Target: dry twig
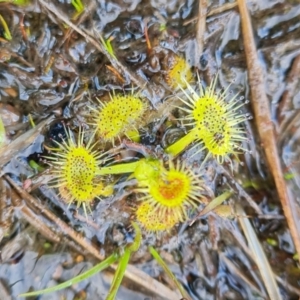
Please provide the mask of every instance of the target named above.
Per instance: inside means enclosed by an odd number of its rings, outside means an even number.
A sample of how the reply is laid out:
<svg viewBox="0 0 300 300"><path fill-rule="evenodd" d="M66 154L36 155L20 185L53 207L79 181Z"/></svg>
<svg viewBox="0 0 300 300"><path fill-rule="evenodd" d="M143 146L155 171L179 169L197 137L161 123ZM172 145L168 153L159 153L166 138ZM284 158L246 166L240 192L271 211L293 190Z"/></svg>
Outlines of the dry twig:
<svg viewBox="0 0 300 300"><path fill-rule="evenodd" d="M56 224L62 231L68 235L75 241L80 245L87 251L95 257L102 260L103 258L96 248L91 245L82 237L77 233L70 227L41 205L29 194L24 190L17 185L9 176L5 175L5 179L9 182L18 193L22 197L27 201L33 206L38 209L48 218ZM125 274L126 278L131 280L145 288L149 291L156 295L165 299L171 300L180 298L180 294L172 291L168 288L142 271L131 265L128 265ZM115 268L113 265L112 267L114 270Z"/></svg>
<svg viewBox="0 0 300 300"><path fill-rule="evenodd" d="M252 97L251 101L258 130L261 141L263 141L263 145L268 163L275 182L280 201L289 227L298 253L300 253L300 230L297 226L297 220L295 220L292 208L292 204L289 199L286 185L283 176L280 162L276 145L276 140L267 97L265 92L263 71L259 63L258 56L256 50L250 17L245 0L238 0L238 4L242 23L242 30L248 70L250 88Z"/></svg>
<svg viewBox="0 0 300 300"><path fill-rule="evenodd" d="M50 220L54 222L62 231L69 236L97 259L102 260L104 259L103 255L92 245L90 244L88 240L84 238L64 222L57 217L50 211L45 207L37 202L36 199L15 183L8 175L4 175L4 177L24 200L37 209Z"/></svg>
<svg viewBox="0 0 300 300"><path fill-rule="evenodd" d="M250 258L252 258L252 252L246 244L244 236L243 236L239 230L237 230L237 227L233 226L231 222L226 222L225 225L224 229L234 238L248 256ZM290 284L285 280L284 280L278 276L273 271L273 275L278 283L282 285L285 289L300 296L300 290ZM245 216L240 216L240 218L247 217Z"/></svg>
<svg viewBox="0 0 300 300"><path fill-rule="evenodd" d="M176 291L176 292L171 290L167 287L144 272L135 267L135 266L128 264L128 265L125 272L126 279L127 278L131 280L140 286L144 288L155 295L163 299L173 300L182 298L180 293ZM117 266L115 265L110 266L115 270L116 270Z"/></svg>
<svg viewBox="0 0 300 300"><path fill-rule="evenodd" d="M286 84L286 88L282 96L282 98L279 104L279 105L277 113L277 117L280 128L279 129L279 133L283 133L284 130L287 126L287 124L293 117L286 118L285 115L288 110L291 109L292 103L292 99L295 94L296 87L299 81L300 67L300 55L298 55L294 60L292 66L292 67L287 77ZM293 113L297 115L297 112Z"/></svg>
<svg viewBox="0 0 300 300"><path fill-rule="evenodd" d="M219 254L220 260L224 262L231 273L236 275L237 277L242 279L250 288L263 298L267 297L266 296L265 292L260 291L256 285L245 275L243 271L238 268L229 258L227 258L225 254L220 252Z"/></svg>
<svg viewBox="0 0 300 300"><path fill-rule="evenodd" d="M236 210L239 215L244 217L239 218L240 223L247 240L252 253L252 256L257 265L264 283L270 298L270 299L275 300L281 300L282 298L274 276L273 272L263 249L249 220L245 217L245 213L242 207L239 204L236 206Z"/></svg>
<svg viewBox="0 0 300 300"><path fill-rule="evenodd" d="M280 283L284 288L290 292L295 294L300 297L300 290L297 288L288 283L287 281L276 275L274 275L278 283Z"/></svg>
<svg viewBox="0 0 300 300"><path fill-rule="evenodd" d="M196 30L196 53L195 62L197 66L198 66L200 59L201 54L202 56L204 45L204 34L206 29L206 25L207 5L207 1L205 0L199 0L198 17L197 25Z"/></svg>
<svg viewBox="0 0 300 300"><path fill-rule="evenodd" d="M232 9L236 7L237 6L237 2L232 2L234 3L227 3L223 5L210 9L207 14L207 17L213 16L217 14L220 14L224 12ZM197 16L183 23L184 27L185 26L193 22L198 20L198 16Z"/></svg>
<svg viewBox="0 0 300 300"><path fill-rule="evenodd" d="M61 240L59 236L52 231L47 225L43 223L37 215L27 206L22 201L16 191L12 189L11 192L11 199L15 209L19 210L23 218L39 232L49 240L55 243L60 243Z"/></svg>
<svg viewBox="0 0 300 300"><path fill-rule="evenodd" d="M2 282L4 281L0 280L0 294L2 298L3 299L8 300L12 300L11 296L10 295L10 291L8 291L7 285Z"/></svg>

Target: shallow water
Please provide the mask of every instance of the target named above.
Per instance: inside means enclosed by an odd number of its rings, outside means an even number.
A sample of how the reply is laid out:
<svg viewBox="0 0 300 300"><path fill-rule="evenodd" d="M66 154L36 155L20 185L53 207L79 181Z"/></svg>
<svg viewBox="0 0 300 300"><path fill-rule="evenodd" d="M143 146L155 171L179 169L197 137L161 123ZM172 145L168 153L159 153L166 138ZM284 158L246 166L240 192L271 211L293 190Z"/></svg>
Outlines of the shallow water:
<svg viewBox="0 0 300 300"><path fill-rule="evenodd" d="M52 138L60 142L64 132L62 121L76 133L80 124L89 132L91 121L90 108L98 105L96 98L106 99L109 91L130 91L134 86L128 76L122 79L122 70L111 70L109 60L78 33L70 32L60 19L34 3L24 7L1 3L0 12L7 22L13 38L9 41L1 40L0 55L0 113L6 129L7 144L32 128L32 121L36 124L53 113L56 119L39 134L35 141L12 158L2 169L21 185L29 178L34 182L42 176L28 164L31 160L48 169L48 164L40 160L42 155L50 155L44 146L55 147ZM146 100L149 108L140 132L142 144L161 154L164 144L177 139L184 132L175 120L177 112L166 120L172 109L168 108L156 116L152 109L172 98L173 90L169 88L164 76L168 68L167 59L176 53L185 58L198 72L205 86L214 73L218 73L218 88L225 88L231 83L232 96L236 93L251 101L238 9L235 8L207 17L204 50L200 58L195 59L195 19L198 10L196 1L136 1L92 1L85 3L85 14L79 26L98 37L110 38L116 56L130 70L151 84L155 97ZM139 251L133 255L130 263L175 291L175 286L149 254L146 245L154 245L193 299L267 299L267 293L256 265L242 246L244 239L236 217L224 218L216 214L201 217L190 227L185 224L178 225L168 233L159 235L144 232L144 241ZM298 161L300 84L298 76L289 76L295 58L299 57L300 1L264 1L249 2L260 61L264 69L267 94L278 138L278 145L290 194L295 202L295 213L299 212L300 165ZM1 236L2 263L0 267L0 281L7 293L7 299L15 299L19 293L41 289L62 282L94 265L96 261L88 255L80 262L78 252L62 241L58 244L50 242L28 224L20 209L10 210L12 203L11 187L2 182L1 211ZM258 139L254 120L248 120L246 126L249 142L244 145L249 151L239 157L244 165L233 162L234 180L250 186L247 190L265 215L274 215L269 219L260 219L238 194L228 202L239 201L244 205L274 272L295 287L299 288L299 270L293 257L295 250L284 218L275 218L283 214L275 189L267 169L262 147ZM45 184L32 191L33 195L58 216L97 245L106 256L132 239L130 220L136 197L127 195L129 188L125 186L126 176L118 178L115 196L94 202L89 225L84 218L75 218L76 204L69 206L60 199L56 190ZM36 299L105 299L112 277L111 272L104 272L60 292L41 296ZM214 161L207 162L203 177L206 187L206 197L212 198L221 194L228 189L228 182ZM163 295L154 295L137 284L125 279L116 299L163 299ZM193 155L198 149L194 148L186 151L178 160L186 161L197 172L204 153ZM55 2L56 8L71 19L76 10L66 1ZM299 299L296 294L279 285L282 299ZM227 1L210 1L209 10L224 5ZM122 158L130 158L137 153L133 149L121 152ZM53 228L53 224L39 213L35 212L41 222ZM152 49L148 50L144 32L147 26ZM246 104L243 111L251 113L251 104ZM83 209L78 208L79 215L84 216ZM284 91L291 93L284 99ZM100 147L110 147L100 142ZM229 163L225 168L231 170Z"/></svg>

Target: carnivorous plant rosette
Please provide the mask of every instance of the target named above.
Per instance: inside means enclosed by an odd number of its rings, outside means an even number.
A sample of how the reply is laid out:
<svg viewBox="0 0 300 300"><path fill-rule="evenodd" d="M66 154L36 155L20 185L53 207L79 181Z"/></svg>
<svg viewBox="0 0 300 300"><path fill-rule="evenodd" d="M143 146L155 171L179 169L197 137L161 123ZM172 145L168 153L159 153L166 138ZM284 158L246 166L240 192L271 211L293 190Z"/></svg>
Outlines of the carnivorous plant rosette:
<svg viewBox="0 0 300 300"><path fill-rule="evenodd" d="M108 141L114 143L115 139L123 136L124 135L130 136L134 135L138 136L138 130L139 124L143 115L146 110L147 106L146 102L144 101L138 96L132 93L128 95L120 95L110 94L110 101L104 102L99 100L100 108L96 109L92 108L93 112L93 120L92 125L96 126L96 132L103 140Z"/></svg>
<svg viewBox="0 0 300 300"><path fill-rule="evenodd" d="M164 65L165 77L166 81L170 87L174 89L178 89L180 86L184 89L187 85L187 83L192 81L193 79L193 75L191 69L191 67L185 59L177 55L173 54L166 57Z"/></svg>
<svg viewBox="0 0 300 300"><path fill-rule="evenodd" d="M194 172L183 163L178 163L175 165L169 160L169 167L165 168L163 162L157 159L151 158L145 158L135 162L118 164L101 168L97 173L101 175L113 174L132 173L131 177L136 178L138 187L134 190L138 193L143 195L138 198L143 202L137 210L137 219L149 230L166 230L171 228L177 223L187 219L187 207L197 207L197 202L201 202L201 194L203 190L203 184L199 175L194 174ZM164 218L167 218L164 224ZM149 210L148 214L145 210Z"/></svg>
<svg viewBox="0 0 300 300"><path fill-rule="evenodd" d="M158 213L156 209L154 209L152 205L150 203L146 202L142 202L138 207L135 213L136 217L136 220L148 231L164 231L172 229L176 224L180 222L180 221L176 215L171 212L162 211L162 213Z"/></svg>
<svg viewBox="0 0 300 300"><path fill-rule="evenodd" d="M136 191L144 194L140 199L140 200L151 205L153 210L160 215L167 216L172 216L172 218L179 221L183 221L187 219L187 207L197 207L196 203L201 201L201 194L203 190L203 184L198 174L197 175L183 163L178 163L175 166L170 160L168 169L163 168L159 176L155 181L151 181L147 186L137 188Z"/></svg>
<svg viewBox="0 0 300 300"><path fill-rule="evenodd" d="M239 126L248 119L247 115L240 112L240 108L245 103L237 104L237 94L227 101L228 88L221 92L216 92L217 75L209 87L204 89L199 78L199 94L187 83L188 92L180 88L185 96L179 98L186 107L178 107L188 114L181 120L187 121L186 125L193 128L183 137L166 149L167 153L176 156L193 142L201 145L199 152L205 149L209 152L207 156L215 156L220 164L227 160L230 154L238 154L241 148L241 144L246 139L244 129Z"/></svg>
<svg viewBox="0 0 300 300"><path fill-rule="evenodd" d="M68 203L77 202L78 207L82 204L85 214L87 213L86 207L90 209L90 203L96 198L100 196L107 196L111 195L113 191L113 187L109 185L105 185L102 177L98 176L96 172L99 167L105 160L105 154L99 152L94 150L95 144L92 143L92 137L85 146L84 141L84 132L80 129L78 136L78 140L74 141L72 137L71 131L66 129L67 139L62 141L61 143L54 141L59 147L54 151L53 156L47 156L46 158L50 160L52 164L51 172L53 176L53 180L55 183L51 186L59 188L60 196Z"/></svg>

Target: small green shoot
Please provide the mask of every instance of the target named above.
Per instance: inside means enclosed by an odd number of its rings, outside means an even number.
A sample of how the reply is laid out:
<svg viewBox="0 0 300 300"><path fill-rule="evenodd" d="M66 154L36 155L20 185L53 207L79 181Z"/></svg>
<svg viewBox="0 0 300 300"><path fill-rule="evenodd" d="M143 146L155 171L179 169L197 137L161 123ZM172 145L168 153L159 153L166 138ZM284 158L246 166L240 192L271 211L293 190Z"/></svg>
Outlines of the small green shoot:
<svg viewBox="0 0 300 300"><path fill-rule="evenodd" d="M132 225L135 231L135 238L132 244L128 246L129 250L132 252L137 252L140 247L140 246L142 239L141 229L140 228L136 222L133 222Z"/></svg>
<svg viewBox="0 0 300 300"><path fill-rule="evenodd" d="M43 248L46 250L50 249L52 246L52 244L48 242L46 242L43 244Z"/></svg>
<svg viewBox="0 0 300 300"><path fill-rule="evenodd" d="M124 253L120 259L119 263L112 282L110 289L106 298L106 300L114 300L118 291L120 285L122 281L129 261L131 256L131 253L136 251L139 249L141 241L141 231L139 227L136 223L132 223L133 226L135 230L136 235L134 241L131 245L125 247Z"/></svg>
<svg viewBox="0 0 300 300"><path fill-rule="evenodd" d="M119 256L118 254L113 254L106 259L89 270L65 282L50 288L47 288L42 290L26 293L20 294L19 297L28 297L40 295L53 292L58 291L71 286L72 285L80 282L88 278L105 269L114 263L118 260Z"/></svg>
<svg viewBox="0 0 300 300"><path fill-rule="evenodd" d="M191 298L190 297L182 286L180 282L177 280L175 276L164 261L163 260L157 251L151 246L150 245L149 250L151 254L152 255L167 274L173 281L177 287L181 294L183 298L187 300L191 300Z"/></svg>
<svg viewBox="0 0 300 300"><path fill-rule="evenodd" d="M29 163L30 167L35 170L36 173L42 172L46 169L44 168L37 163L33 160L30 160Z"/></svg>
<svg viewBox="0 0 300 300"><path fill-rule="evenodd" d="M157 159L153 158L145 158L134 162L118 164L100 168L96 172L96 174L101 176L106 175L120 174L133 173L129 178L136 178L141 186L148 185L149 181L156 180L158 176L162 170L161 162Z"/></svg>
<svg viewBox="0 0 300 300"><path fill-rule="evenodd" d="M285 173L284 176L285 181L286 180L290 180L295 178L295 174L291 172L287 173Z"/></svg>
<svg viewBox="0 0 300 300"><path fill-rule="evenodd" d="M30 123L32 127L32 128L36 127L36 126L31 114L28 114L28 118Z"/></svg>
<svg viewBox="0 0 300 300"><path fill-rule="evenodd" d="M7 1L15 5L24 6L28 5L30 2L30 0L9 0L11 1Z"/></svg>
<svg viewBox="0 0 300 300"><path fill-rule="evenodd" d="M6 133L5 129L1 116L0 117L0 147L5 143L6 139Z"/></svg>
<svg viewBox="0 0 300 300"><path fill-rule="evenodd" d="M202 216L214 210L215 209L231 196L234 193L230 191L227 191L225 192L211 201L199 214L197 217L198 217Z"/></svg>
<svg viewBox="0 0 300 300"><path fill-rule="evenodd" d="M105 49L110 55L112 57L117 60L116 56L115 55L114 50L112 46L111 42L113 39L111 36L110 38L106 40L101 36L100 35L100 40L102 44Z"/></svg>
<svg viewBox="0 0 300 300"><path fill-rule="evenodd" d="M271 238L267 238L266 242L271 246L275 247L278 246L278 243L275 239Z"/></svg>
<svg viewBox="0 0 300 300"><path fill-rule="evenodd" d="M61 290L89 278L99 272L100 272L113 264L120 258L119 254L114 253L106 259L89 270L75 277L56 286L37 291L26 293L20 294L19 297L28 297L40 295L57 291ZM134 227L136 236L133 243L125 247L125 251L121 258L112 284L110 289L109 296L106 298L113 300L117 292L123 277L129 260L132 252L138 251L141 241L141 231L137 224L133 222L132 226Z"/></svg>
<svg viewBox="0 0 300 300"><path fill-rule="evenodd" d="M0 3L9 3L20 6L25 6L29 4L30 0L0 0Z"/></svg>
<svg viewBox="0 0 300 300"><path fill-rule="evenodd" d="M129 248L125 248L124 253L120 259L119 263L112 282L110 289L106 298L106 300L111 300L115 299L115 297L118 291L120 285L123 279L131 254L131 252Z"/></svg>
<svg viewBox="0 0 300 300"><path fill-rule="evenodd" d="M5 39L10 40L12 40L12 37L10 31L6 22L2 16L1 14L0 17L0 21L3 27L4 31L4 35Z"/></svg>
<svg viewBox="0 0 300 300"><path fill-rule="evenodd" d="M165 31L167 28L166 24L164 23L162 24L160 24L159 31Z"/></svg>
<svg viewBox="0 0 300 300"><path fill-rule="evenodd" d="M71 0L71 3L77 12L79 14L77 15L81 14L84 10L84 6L81 0Z"/></svg>

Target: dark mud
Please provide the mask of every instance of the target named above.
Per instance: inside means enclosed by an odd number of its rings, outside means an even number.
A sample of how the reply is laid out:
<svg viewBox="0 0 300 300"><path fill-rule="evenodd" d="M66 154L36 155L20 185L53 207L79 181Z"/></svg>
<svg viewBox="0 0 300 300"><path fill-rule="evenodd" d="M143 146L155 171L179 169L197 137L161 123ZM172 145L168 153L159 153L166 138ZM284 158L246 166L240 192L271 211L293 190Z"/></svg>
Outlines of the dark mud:
<svg viewBox="0 0 300 300"><path fill-rule="evenodd" d="M52 140L60 141L64 134L63 124L68 124L76 136L81 125L91 134L90 108L97 105L96 97L104 99L110 91L131 91L134 87L143 91L144 85L134 86L129 75L124 75L122 70L111 68L111 60L84 37L67 27L60 19L37 2L33 1L26 6L1 3L0 12L10 28L12 41L4 39L4 28L0 25L0 114L6 130L5 153L0 156L1 169L17 183L25 188L46 207L93 243L105 257L132 240L131 220L137 197L130 193L126 176L118 178L115 196L95 201L87 223L82 209L73 204L68 206L48 184L47 163L42 158L54 144ZM185 133L175 119L177 112L170 116L172 109L159 106L173 97L173 91L168 85L165 75L168 68L168 58L178 54L186 59L207 86L212 75L218 72L220 89L230 85L233 94L237 92L251 102L239 15L237 7L207 17L203 52L200 58L195 56L195 27L198 8L197 1L135 0L131 1L85 1L85 12L73 22L98 39L100 35L111 41L115 56L126 68L139 77L142 83L148 82L154 97L148 97L149 109L140 133L142 145L161 155L165 146L176 140ZM175 290L174 284L161 269L148 252L147 246L153 244L193 299L269 299L252 254L247 252L244 246L245 240L236 215L232 213L229 218L213 213L202 217L189 227L188 223L180 224L167 233L157 235L145 232L142 247L131 259L131 264L162 283L171 290ZM300 54L300 8L299 1L280 1L262 0L249 3L260 61L264 68L266 89L278 138L278 144L288 187L295 204L295 213L299 213L300 165L298 157L299 147L300 67L291 75L295 61ZM35 228L19 205L10 185L2 178L0 209L1 230L0 299L17 299L18 294L56 285L93 266L97 261L78 245L68 239L39 211L33 209L38 224ZM256 123L250 120L245 123L249 142L244 145L248 150L239 157L242 163L225 164L224 168L233 172L233 180L244 186L266 218L260 218L243 197L236 193L225 203L229 205L239 201L246 211L275 274L295 288L279 283L282 299L298 299L300 295L300 273L297 262L294 258L295 250L274 185L267 168L262 147L257 137ZM60 292L44 295L33 299L105 299L113 273L106 271ZM232 183L217 166L214 160L207 162L203 176L207 198L212 199L227 190ZM154 292L126 277L116 299L173 299L159 291ZM54 116L41 132L35 132L34 141L20 140L14 153L9 147L11 143L49 116ZM185 161L197 171L205 153L196 153L196 148L187 151L178 159ZM72 19L76 12L69 1L52 1L58 11ZM210 1L207 13L228 3L224 1ZM141 155L132 148L121 153L124 158ZM57 237L47 235L47 228L51 228ZM151 49L147 45L145 34L147 28ZM111 145L100 142L100 147L108 149ZM245 112L252 113L248 103L244 108Z"/></svg>

